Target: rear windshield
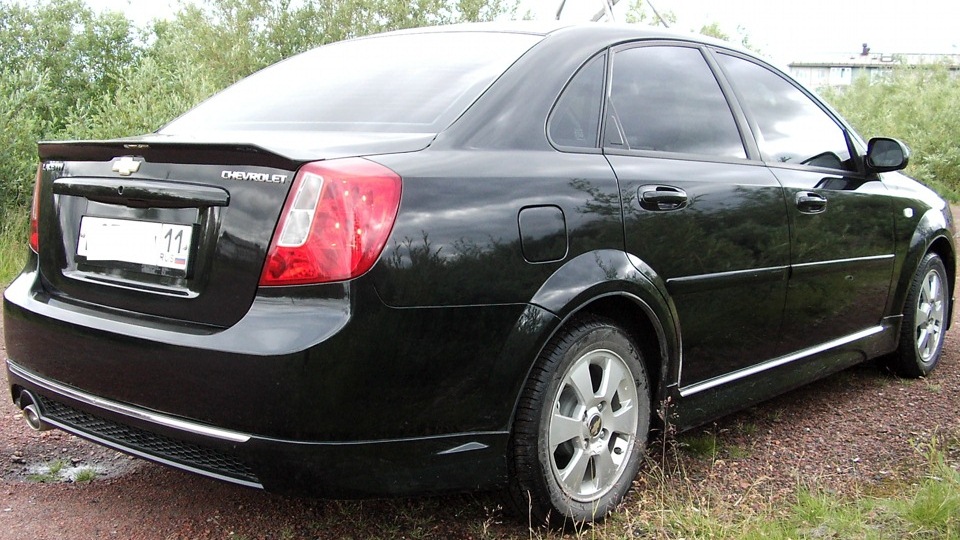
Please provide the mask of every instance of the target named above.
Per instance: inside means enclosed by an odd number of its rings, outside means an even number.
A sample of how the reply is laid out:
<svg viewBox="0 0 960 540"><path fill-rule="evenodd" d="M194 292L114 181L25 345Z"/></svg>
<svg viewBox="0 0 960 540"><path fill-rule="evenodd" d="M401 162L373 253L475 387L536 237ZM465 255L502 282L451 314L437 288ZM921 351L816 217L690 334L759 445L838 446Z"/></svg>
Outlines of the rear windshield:
<svg viewBox="0 0 960 540"><path fill-rule="evenodd" d="M381 36L331 44L301 54L260 71L220 92L162 129L163 134L183 134L207 131L260 130L283 131L304 130L433 133L444 129L520 56L542 38L525 34L466 32L448 32Z"/></svg>

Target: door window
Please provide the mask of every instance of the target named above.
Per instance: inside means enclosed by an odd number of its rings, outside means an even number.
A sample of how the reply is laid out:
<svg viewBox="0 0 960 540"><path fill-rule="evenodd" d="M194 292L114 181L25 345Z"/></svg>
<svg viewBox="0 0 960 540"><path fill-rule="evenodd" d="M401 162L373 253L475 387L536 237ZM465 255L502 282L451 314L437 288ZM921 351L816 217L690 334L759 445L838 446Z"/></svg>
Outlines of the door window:
<svg viewBox="0 0 960 540"><path fill-rule="evenodd" d="M832 118L802 91L774 72L753 62L721 53L718 58L731 82L736 86L741 101L754 123L759 147L764 160L768 162L815 166L844 170L855 170L844 131Z"/></svg>
<svg viewBox="0 0 960 540"><path fill-rule="evenodd" d="M747 158L741 138L732 114L720 87L700 51L694 48L675 46L644 46L619 51L614 57L605 140L607 146L634 150L698 154L726 158Z"/></svg>
<svg viewBox="0 0 960 540"><path fill-rule="evenodd" d="M597 148L603 92L605 55L600 55L587 63L574 77L562 94L551 116L548 129L549 136L554 143L560 146L591 148Z"/></svg>

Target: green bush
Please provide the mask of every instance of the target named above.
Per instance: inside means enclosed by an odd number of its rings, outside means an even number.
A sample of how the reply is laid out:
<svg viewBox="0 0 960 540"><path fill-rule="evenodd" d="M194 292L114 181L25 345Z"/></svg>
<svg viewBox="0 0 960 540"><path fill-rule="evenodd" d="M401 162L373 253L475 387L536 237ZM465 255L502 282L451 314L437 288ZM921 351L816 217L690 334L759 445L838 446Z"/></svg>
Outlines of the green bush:
<svg viewBox="0 0 960 540"><path fill-rule="evenodd" d="M960 107L960 79L954 77L945 65L927 66L897 67L886 77L873 83L866 77L857 78L850 87L823 92L825 98L866 138L877 136L891 136L903 140L913 151L910 165L906 172L954 201L960 200Z"/></svg>
<svg viewBox="0 0 960 540"><path fill-rule="evenodd" d="M0 72L0 197L2 201L1 207L19 207L29 203L32 192L32 182L37 165L36 142L45 130L48 123L35 112L45 107L45 74L33 68L16 71L5 69Z"/></svg>
<svg viewBox="0 0 960 540"><path fill-rule="evenodd" d="M117 12L94 13L82 0L41 0L32 4L0 0L0 155L0 208L20 208L29 204L37 161L36 146L37 140L114 138L154 131L216 91L249 74L286 57L325 43L392 29L465 21L489 20L516 11L517 0L302 0L208 0L182 4L172 20L155 21L148 30L140 30Z"/></svg>
<svg viewBox="0 0 960 540"><path fill-rule="evenodd" d="M31 6L0 2L0 58L4 59L0 78L0 204L4 207L19 207L29 204L37 162L36 145L37 140L61 136L69 118L94 100L115 93L124 70L138 62L142 51L136 43L138 36L131 22L116 13L94 14L81 0L50 0Z"/></svg>

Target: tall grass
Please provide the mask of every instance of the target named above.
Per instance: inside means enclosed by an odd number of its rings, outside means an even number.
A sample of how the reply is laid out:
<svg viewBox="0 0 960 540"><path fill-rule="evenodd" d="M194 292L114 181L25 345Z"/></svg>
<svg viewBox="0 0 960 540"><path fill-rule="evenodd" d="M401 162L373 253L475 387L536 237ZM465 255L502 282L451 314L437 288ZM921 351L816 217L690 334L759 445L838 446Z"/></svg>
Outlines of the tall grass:
<svg viewBox="0 0 960 540"><path fill-rule="evenodd" d="M14 206L4 208L0 205L0 287L4 287L11 282L16 275L23 269L28 254L29 218L28 209Z"/></svg>
<svg viewBox="0 0 960 540"><path fill-rule="evenodd" d="M870 486L857 489L855 495L841 495L825 491L805 482L798 485L795 501L783 503L768 503L759 507L744 504L745 496L731 499L728 493L717 493L714 488L701 488L681 470L666 471L654 465L641 481L641 489L636 500L632 500L623 511L585 537L607 539L639 536L654 538L766 539L777 540L816 538L960 539L960 463L948 456L950 451L956 456L960 449L956 438L945 437L943 441L930 444L918 452L919 463L924 465L918 478L904 480L890 487L880 496L870 496Z"/></svg>

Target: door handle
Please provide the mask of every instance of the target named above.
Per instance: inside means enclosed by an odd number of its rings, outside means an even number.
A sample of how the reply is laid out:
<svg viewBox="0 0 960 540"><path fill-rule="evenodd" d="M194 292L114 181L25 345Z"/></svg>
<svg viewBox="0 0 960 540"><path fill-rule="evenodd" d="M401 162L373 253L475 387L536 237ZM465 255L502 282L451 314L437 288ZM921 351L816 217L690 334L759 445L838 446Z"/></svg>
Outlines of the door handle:
<svg viewBox="0 0 960 540"><path fill-rule="evenodd" d="M681 189L669 186L655 185L642 186L639 190L640 196L640 206L646 210L661 211L676 210L682 208L687 205L688 199L687 194Z"/></svg>
<svg viewBox="0 0 960 540"><path fill-rule="evenodd" d="M827 199L821 195L813 192L802 191L796 194L796 206L802 213L811 214L815 214L825 212L827 205Z"/></svg>

